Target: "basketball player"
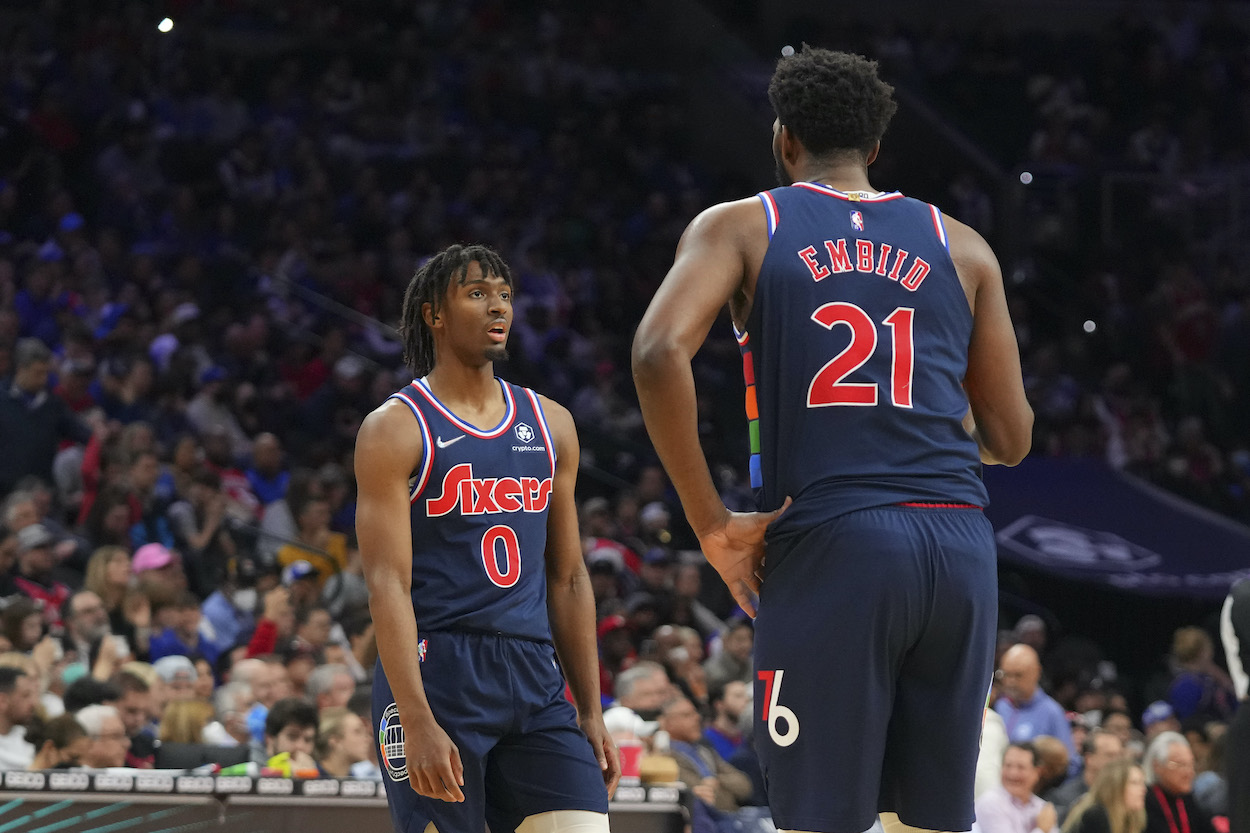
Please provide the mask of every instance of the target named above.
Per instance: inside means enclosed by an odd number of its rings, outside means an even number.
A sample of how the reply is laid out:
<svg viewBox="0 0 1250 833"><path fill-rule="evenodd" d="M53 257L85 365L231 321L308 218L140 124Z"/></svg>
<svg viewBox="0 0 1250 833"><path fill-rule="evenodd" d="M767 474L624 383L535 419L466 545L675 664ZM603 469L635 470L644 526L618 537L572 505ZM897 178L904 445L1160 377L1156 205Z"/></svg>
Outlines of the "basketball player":
<svg viewBox="0 0 1250 833"><path fill-rule="evenodd" d="M672 267L635 334L634 371L646 424L704 550L744 610L756 616L756 738L775 823L783 830L855 832L869 828L879 810L886 829L969 830L982 708L991 678L997 604L994 537L981 509L987 502L979 463L1017 464L1030 448L1031 419L998 264L983 238L926 203L874 189L866 174L896 106L874 63L853 55L808 48L779 62L768 91L777 115L772 145L783 187L705 210L685 231ZM700 447L690 361L727 302L742 347L751 438L751 478L761 512L732 514L719 498Z"/></svg>
<svg viewBox="0 0 1250 833"><path fill-rule="evenodd" d="M512 313L510 271L496 252L481 246L453 246L431 258L413 277L402 304L405 357L418 377L367 417L358 435L354 460L359 487L357 527L380 656L373 687L373 712L393 824L402 833L480 831L603 833L608 830L607 801L619 777L618 753L603 723L599 700L593 596L581 554L574 497L579 447L571 415L560 405L493 376L492 361L505 358ZM562 667L578 709L566 700Z"/></svg>

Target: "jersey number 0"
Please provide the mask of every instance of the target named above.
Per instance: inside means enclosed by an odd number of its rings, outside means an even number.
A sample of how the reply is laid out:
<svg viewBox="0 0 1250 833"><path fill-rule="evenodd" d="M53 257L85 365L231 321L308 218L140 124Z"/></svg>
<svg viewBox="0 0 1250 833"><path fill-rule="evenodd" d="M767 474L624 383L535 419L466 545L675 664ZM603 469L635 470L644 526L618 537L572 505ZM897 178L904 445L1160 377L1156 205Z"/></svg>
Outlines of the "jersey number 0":
<svg viewBox="0 0 1250 833"><path fill-rule="evenodd" d="M809 384L807 403L808 408L834 406L873 406L878 404L878 384L869 382L847 382L843 380L867 362L878 348L877 326L863 309L849 302L835 302L822 305L811 316L812 320L829 330L840 323L850 327L851 338L846 347L818 371ZM883 323L891 329L891 402L895 407L912 408L912 383L914 362L913 322L915 309L900 306L884 319Z"/></svg>
<svg viewBox="0 0 1250 833"><path fill-rule="evenodd" d="M513 527L500 524L491 527L484 533L481 544L481 556L487 576L496 586L507 589L515 585L521 576L520 550L518 537ZM498 551L501 544L503 551L503 569L500 568L500 555Z"/></svg>

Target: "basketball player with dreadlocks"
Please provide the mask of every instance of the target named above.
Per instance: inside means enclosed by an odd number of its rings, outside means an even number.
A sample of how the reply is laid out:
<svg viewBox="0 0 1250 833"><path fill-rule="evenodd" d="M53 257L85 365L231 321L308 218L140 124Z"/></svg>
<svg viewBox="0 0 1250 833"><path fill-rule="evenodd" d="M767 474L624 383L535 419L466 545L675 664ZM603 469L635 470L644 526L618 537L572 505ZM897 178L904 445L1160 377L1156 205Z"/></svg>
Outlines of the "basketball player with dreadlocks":
<svg viewBox="0 0 1250 833"><path fill-rule="evenodd" d="M532 833L602 833L608 830L607 801L619 777L618 754L603 722L599 698L593 595L580 550L574 495L580 448L569 411L544 397L493 376L493 361L504 359L513 313L510 271L498 254L486 247L453 245L418 269L403 298L404 357L417 377L364 419L356 441L355 466L359 490L357 528L380 655L373 688L373 715L393 824L402 833L481 831ZM577 710L565 698L564 670Z"/></svg>

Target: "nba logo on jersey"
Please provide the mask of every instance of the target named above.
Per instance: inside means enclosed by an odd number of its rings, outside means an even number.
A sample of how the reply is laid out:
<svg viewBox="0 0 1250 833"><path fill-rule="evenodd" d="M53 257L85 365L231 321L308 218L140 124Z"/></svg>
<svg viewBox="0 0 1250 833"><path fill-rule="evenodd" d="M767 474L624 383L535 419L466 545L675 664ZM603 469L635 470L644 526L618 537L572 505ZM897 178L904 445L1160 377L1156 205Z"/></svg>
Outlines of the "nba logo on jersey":
<svg viewBox="0 0 1250 833"><path fill-rule="evenodd" d="M418 660L420 663L425 661L427 650L427 639L420 639L417 646Z"/></svg>
<svg viewBox="0 0 1250 833"><path fill-rule="evenodd" d="M391 703L385 710L379 722L378 739L383 761L389 777L395 782L402 782L408 780L408 770L406 765L405 734L399 718L396 703Z"/></svg>
<svg viewBox="0 0 1250 833"><path fill-rule="evenodd" d="M852 210L850 213L850 221L853 229L857 231L864 231L863 214L858 210Z"/></svg>

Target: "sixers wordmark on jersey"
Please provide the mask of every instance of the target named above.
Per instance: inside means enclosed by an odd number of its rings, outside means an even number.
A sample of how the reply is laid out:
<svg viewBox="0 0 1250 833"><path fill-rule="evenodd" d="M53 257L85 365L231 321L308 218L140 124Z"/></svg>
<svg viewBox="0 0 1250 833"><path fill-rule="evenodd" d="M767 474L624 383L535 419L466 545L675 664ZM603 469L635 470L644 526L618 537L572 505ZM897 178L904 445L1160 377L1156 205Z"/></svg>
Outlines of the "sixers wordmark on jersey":
<svg viewBox="0 0 1250 833"><path fill-rule="evenodd" d="M411 408L423 437L423 458L411 485L411 523L413 546L412 600L420 631L456 630L488 632L549 642L544 564L547 530L547 515L556 463L555 447L541 405L533 391L499 380L507 406L503 420L491 429L481 429L459 419L435 397L424 380L418 379L392 396Z"/></svg>

